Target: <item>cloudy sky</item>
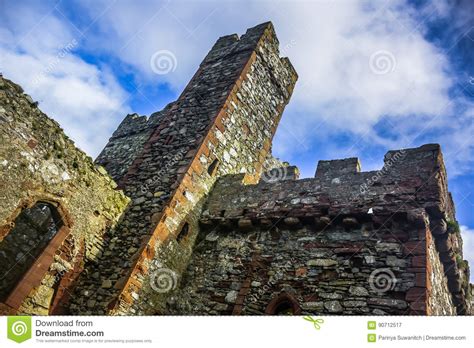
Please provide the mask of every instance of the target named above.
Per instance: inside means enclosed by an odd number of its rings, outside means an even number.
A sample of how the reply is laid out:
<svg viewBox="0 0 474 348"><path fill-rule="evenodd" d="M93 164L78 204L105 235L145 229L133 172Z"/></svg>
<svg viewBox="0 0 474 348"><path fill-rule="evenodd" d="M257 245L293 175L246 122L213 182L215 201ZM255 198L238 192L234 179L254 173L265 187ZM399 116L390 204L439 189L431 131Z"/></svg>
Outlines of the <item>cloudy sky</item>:
<svg viewBox="0 0 474 348"><path fill-rule="evenodd" d="M442 145L458 216L464 235L466 256L474 265L474 122L474 6L471 0L383 0L373 1L335 0L298 2L270 1L141 1L138 7L136 1L20 1L0 0L0 71L7 77L22 85L27 92L40 102L41 109L58 121L79 147L95 158L125 114L132 112L147 115L158 110L178 96L218 36L234 33L243 34L247 28L268 20L273 21L281 44L282 55L289 57L299 74L300 78L275 138L273 154L300 167L303 177L312 176L318 160L356 156L361 159L364 171L382 168L384 154L389 149L412 147L434 142Z"/></svg>

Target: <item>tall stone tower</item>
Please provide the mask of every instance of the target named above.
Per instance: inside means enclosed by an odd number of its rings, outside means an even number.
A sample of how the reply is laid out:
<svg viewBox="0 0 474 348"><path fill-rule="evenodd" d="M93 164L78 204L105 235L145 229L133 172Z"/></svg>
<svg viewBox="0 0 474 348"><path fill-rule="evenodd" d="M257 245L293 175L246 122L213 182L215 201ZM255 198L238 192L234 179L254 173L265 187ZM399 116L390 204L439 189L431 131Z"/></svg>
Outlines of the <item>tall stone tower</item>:
<svg viewBox="0 0 474 348"><path fill-rule="evenodd" d="M249 29L241 38L235 34L219 38L187 86L177 100L148 118L136 115L127 115L95 162L103 165L132 201L118 226L106 231L87 246L85 269L76 286L68 310L74 314L109 314L160 313L165 296L150 290L150 280L156 269L165 267L173 272L172 280L177 281L187 265L194 245L204 199L208 194L217 178L224 175L243 173L245 183L256 183L262 172L279 163L271 157L271 142L285 106L288 102L297 79L297 74L288 59L279 57L279 44L272 24L268 22Z"/></svg>

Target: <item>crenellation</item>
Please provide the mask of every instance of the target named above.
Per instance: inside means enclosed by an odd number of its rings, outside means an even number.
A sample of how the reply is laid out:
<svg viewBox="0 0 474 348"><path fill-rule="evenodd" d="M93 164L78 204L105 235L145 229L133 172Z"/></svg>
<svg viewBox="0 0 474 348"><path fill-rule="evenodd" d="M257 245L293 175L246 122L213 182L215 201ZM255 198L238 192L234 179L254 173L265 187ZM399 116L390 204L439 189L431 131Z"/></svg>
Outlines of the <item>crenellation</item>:
<svg viewBox="0 0 474 348"><path fill-rule="evenodd" d="M322 178L333 179L341 175L351 174L355 174L361 172L361 166L358 158L346 158L348 159L332 160L319 160L317 168L315 175L318 178Z"/></svg>
<svg viewBox="0 0 474 348"><path fill-rule="evenodd" d="M319 247L332 246L342 250L352 251L355 245L333 245L336 239L350 237L345 233L337 232L337 226L342 225L346 231L366 230L366 238L371 237L374 232L386 231L387 237L380 236L375 239L401 243L395 249L407 251L404 258L388 256L384 266L417 267L431 279L429 284L406 289L408 302L413 301L409 307L390 310L384 307L384 313L400 314L399 309L404 313L425 314L455 313L462 314L467 312L468 275L463 268L458 266L452 255L460 254L460 237L454 233L448 233L446 220L452 211L451 207L441 204L447 191L444 177L445 173L439 146L428 145L417 148L389 152L385 157L385 166L380 171L360 172L360 165L356 158L318 163L318 174L315 178L292 181L280 180L276 182L261 181L254 185L243 185L239 176L222 177L218 180L207 202L200 222L204 231L213 230L222 231L224 238L233 238L225 234L231 231L236 234L250 231L281 230L297 230L308 228L323 232L325 236L318 243ZM407 270L403 276L417 280L420 276L417 270ZM407 228L399 224L404 221L405 226L411 225L424 228L407 234ZM421 248L420 241L429 240L429 246ZM375 298L372 304L386 303ZM268 253L281 254L282 250L274 250ZM442 309L436 309L437 301L441 302ZM379 257L381 251L376 244L375 249ZM377 257L367 253L364 257L370 258ZM415 257L411 263L407 256ZM222 252L217 248L212 252ZM216 268L208 264L207 268Z"/></svg>

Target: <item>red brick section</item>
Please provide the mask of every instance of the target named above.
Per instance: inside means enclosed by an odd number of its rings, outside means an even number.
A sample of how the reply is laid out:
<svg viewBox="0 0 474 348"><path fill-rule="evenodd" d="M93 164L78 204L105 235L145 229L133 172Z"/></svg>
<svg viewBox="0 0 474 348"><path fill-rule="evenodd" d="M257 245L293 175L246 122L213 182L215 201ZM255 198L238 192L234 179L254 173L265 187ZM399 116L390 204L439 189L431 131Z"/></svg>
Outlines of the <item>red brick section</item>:
<svg viewBox="0 0 474 348"><path fill-rule="evenodd" d="M185 202L182 196L182 192L195 192L196 190L191 179L194 173L199 176L204 172L199 159L203 153L212 163L212 159L209 153L209 144L217 144L218 141L211 131L216 127L225 132L223 120L228 117L228 113L233 110L232 102L238 106L240 103L236 95L249 70L256 59L256 52L254 51L244 66L230 93L227 97L222 107L215 117L206 135L186 170L183 168L181 175L179 177L179 183L177 187L174 191L167 205L163 210L161 218L148 241L143 247L127 280L121 291L117 301L114 301L109 307L112 311L118 308L119 303L125 303L130 304L134 301L131 296L131 292L137 292L142 286L140 282L136 280L136 274L147 273L147 267L143 264L147 260L152 260L155 255L155 247L157 243L166 241L171 236L176 237L179 230L170 231L164 223L167 217L176 217L178 215L174 209L178 202L184 204ZM264 161L271 147L271 139L269 139L264 146L260 160L256 165L256 171L257 175L253 176L248 175L244 178L244 182L249 183L256 183L260 175ZM265 40L266 35L271 35L270 31L266 30L255 47L259 47L261 42ZM274 130L281 117L284 106L280 106L278 118L275 122ZM192 87L192 79L182 94L183 96L186 90ZM153 140L153 134L145 147L148 148ZM197 77L200 73L200 68L195 75ZM123 284L117 284L118 288ZM296 75L293 80L296 81Z"/></svg>
<svg viewBox="0 0 474 348"><path fill-rule="evenodd" d="M17 310L3 303L0 303L0 315L4 316L7 315L13 315L17 314Z"/></svg>
<svg viewBox="0 0 474 348"><path fill-rule="evenodd" d="M179 185L174 191L167 206L163 209L163 213L159 222L147 243L143 248L125 284L119 296L119 301L122 300L127 303L132 303L131 292L141 289L141 284L135 280L135 276L139 273L146 273L147 267L143 264L145 260L152 260L155 255L155 249L156 243L165 241L172 233L165 224L165 220L169 217L174 218L177 214L173 208L177 202L182 201L181 192L188 191L194 191L191 179L194 167L198 166L199 158L203 153L209 158L208 144L213 142L213 135L209 132L198 149L186 171L181 174L181 181ZM222 122L222 118L226 115L226 111L231 108L230 101L237 88L235 86L215 119L214 126L217 121ZM245 66L238 80L243 79L251 65L255 60L256 54L254 52ZM153 136L145 147L150 146ZM117 309L118 300L112 307ZM237 81L238 87L242 83ZM199 75L199 69L198 71L195 76ZM214 138L214 142L218 141ZM177 233L177 231L172 232Z"/></svg>
<svg viewBox="0 0 474 348"><path fill-rule="evenodd" d="M29 197L21 202L9 218L8 223L0 228L0 243L10 231L14 225L14 222L23 209L31 207L38 202L47 202L55 206L59 214L64 225L59 230L42 253L19 282L5 302L0 304L0 315L16 313L23 301L34 287L38 286L54 260L54 255L61 246L69 234L73 223L70 216L59 203L46 197Z"/></svg>
<svg viewBox="0 0 474 348"><path fill-rule="evenodd" d="M57 290L54 296L53 301L50 308L50 314L57 315L67 314L67 304L72 293L77 280L80 274L84 268L84 264L85 244L83 239L79 248L79 252L75 255L75 259L73 263L73 269L63 275L60 280ZM68 247L64 245L61 251L67 254L71 254L72 249L67 251Z"/></svg>
<svg viewBox="0 0 474 348"><path fill-rule="evenodd" d="M243 282L239 291L232 313L232 315L240 315L242 311L244 302L247 295L249 293L252 279L254 279L254 273L259 264L259 260L260 252L253 252L252 259L250 266L250 273L246 279Z"/></svg>
<svg viewBox="0 0 474 348"><path fill-rule="evenodd" d="M431 238L431 234L428 228L420 228L418 235L418 240L412 241L408 241L403 244L404 253L406 258L411 260L411 267L407 270L415 274L415 286L409 289L405 295L405 299L409 305L409 314L414 315L426 315L428 310L427 302L430 286L427 282L429 272L427 268L427 245L429 245L429 238Z"/></svg>

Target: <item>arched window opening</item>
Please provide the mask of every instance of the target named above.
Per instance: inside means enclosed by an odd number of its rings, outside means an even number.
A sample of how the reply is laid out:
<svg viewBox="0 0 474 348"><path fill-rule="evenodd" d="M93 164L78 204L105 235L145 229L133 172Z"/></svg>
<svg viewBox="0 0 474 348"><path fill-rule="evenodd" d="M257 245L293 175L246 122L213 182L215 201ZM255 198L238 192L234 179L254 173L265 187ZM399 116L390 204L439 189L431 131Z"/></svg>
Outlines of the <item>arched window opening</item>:
<svg viewBox="0 0 474 348"><path fill-rule="evenodd" d="M216 173L219 165L219 161L218 159L214 159L214 161L209 165L208 169L208 173L210 176L214 176Z"/></svg>
<svg viewBox="0 0 474 348"><path fill-rule="evenodd" d="M38 202L31 207L23 209L14 222L14 226L0 243L0 268L2 271L0 275L0 301L4 302L16 286L60 229L64 224L56 207L49 203L43 202Z"/></svg>
<svg viewBox="0 0 474 348"><path fill-rule="evenodd" d="M278 296L271 301L267 307L265 313L271 315L298 315L301 313L301 309L296 300L291 296L285 293Z"/></svg>
<svg viewBox="0 0 474 348"><path fill-rule="evenodd" d="M295 315L293 306L290 302L285 300L277 304L276 308L274 310L274 315Z"/></svg>
<svg viewBox="0 0 474 348"><path fill-rule="evenodd" d="M176 240L179 242L185 238L189 233L190 227L189 229L189 224L186 222L181 229L178 235L177 236Z"/></svg>

